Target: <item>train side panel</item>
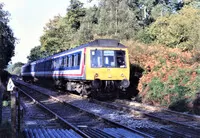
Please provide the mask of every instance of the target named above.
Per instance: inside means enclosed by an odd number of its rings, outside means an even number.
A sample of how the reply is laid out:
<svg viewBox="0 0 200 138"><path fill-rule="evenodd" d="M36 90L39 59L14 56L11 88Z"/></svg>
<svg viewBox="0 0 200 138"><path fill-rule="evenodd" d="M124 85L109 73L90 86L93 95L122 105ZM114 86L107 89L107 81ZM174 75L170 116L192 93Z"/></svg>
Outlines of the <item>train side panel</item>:
<svg viewBox="0 0 200 138"><path fill-rule="evenodd" d="M54 56L50 59L45 60L37 63L35 68L34 72L31 73L37 78L43 77L47 78L60 79L85 79L85 72L84 53L84 49L78 49L80 50L73 51L69 53L67 53L67 52L60 55Z"/></svg>

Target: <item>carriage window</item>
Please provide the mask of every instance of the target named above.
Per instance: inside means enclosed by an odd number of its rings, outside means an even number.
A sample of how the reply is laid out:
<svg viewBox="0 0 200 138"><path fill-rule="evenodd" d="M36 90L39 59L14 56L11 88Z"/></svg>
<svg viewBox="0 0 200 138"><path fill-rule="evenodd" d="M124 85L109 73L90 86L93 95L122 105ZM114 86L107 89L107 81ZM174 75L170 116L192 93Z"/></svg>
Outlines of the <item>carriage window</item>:
<svg viewBox="0 0 200 138"><path fill-rule="evenodd" d="M54 60L51 60L51 69L54 69Z"/></svg>
<svg viewBox="0 0 200 138"><path fill-rule="evenodd" d="M80 52L78 55L77 53L74 57L74 66L79 66L80 64Z"/></svg>
<svg viewBox="0 0 200 138"><path fill-rule="evenodd" d="M53 63L53 68L56 68L56 60L54 58Z"/></svg>
<svg viewBox="0 0 200 138"><path fill-rule="evenodd" d="M109 67L122 68L126 67L125 58L125 51L121 50L91 50L91 67L95 68L104 67Z"/></svg>
<svg viewBox="0 0 200 138"><path fill-rule="evenodd" d="M103 52L104 58L103 56L104 62L104 67L115 67L115 56L114 51L105 50L104 52L103 50Z"/></svg>
<svg viewBox="0 0 200 138"><path fill-rule="evenodd" d="M74 66L77 66L77 55L74 55Z"/></svg>
<svg viewBox="0 0 200 138"><path fill-rule="evenodd" d="M69 62L68 67L70 67L72 66L72 58L71 55L68 59L68 64Z"/></svg>
<svg viewBox="0 0 200 138"><path fill-rule="evenodd" d="M74 55L72 55L71 57L72 59L72 63L71 61L72 65L71 63L72 68L74 65Z"/></svg>
<svg viewBox="0 0 200 138"><path fill-rule="evenodd" d="M81 57L80 53L76 56L78 56L77 58L78 62L77 60L77 65L79 66L81 61Z"/></svg>
<svg viewBox="0 0 200 138"><path fill-rule="evenodd" d="M102 67L102 50L92 50L91 53L91 67Z"/></svg>
<svg viewBox="0 0 200 138"><path fill-rule="evenodd" d="M62 68L63 66L63 58L62 56L59 60L59 67Z"/></svg>
<svg viewBox="0 0 200 138"><path fill-rule="evenodd" d="M64 67L68 67L68 62L69 64L68 60L68 57L66 57L68 56L64 57Z"/></svg>
<svg viewBox="0 0 200 138"><path fill-rule="evenodd" d="M59 68L60 66L59 60L60 61L61 60L57 59L56 60L56 68Z"/></svg>

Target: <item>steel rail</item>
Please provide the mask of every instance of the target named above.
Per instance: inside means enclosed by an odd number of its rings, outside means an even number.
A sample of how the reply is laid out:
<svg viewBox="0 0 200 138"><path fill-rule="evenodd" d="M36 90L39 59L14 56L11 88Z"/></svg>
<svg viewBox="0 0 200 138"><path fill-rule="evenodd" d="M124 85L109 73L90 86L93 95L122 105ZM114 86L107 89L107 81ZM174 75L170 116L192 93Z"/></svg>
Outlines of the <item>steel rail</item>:
<svg viewBox="0 0 200 138"><path fill-rule="evenodd" d="M135 129L127 127L119 123L115 122L114 122L111 120L106 118L94 113L88 111L84 109L82 109L77 106L71 104L65 101L55 97L51 95L49 95L40 91L36 89L33 90L36 91L46 96L48 96L48 97L53 99L59 102L70 106L79 110L86 112L92 116L93 116L99 119L99 118L104 120L105 121L106 121L117 126L128 130L136 133L142 136L150 138L154 138L152 136L147 134ZM34 89L29 87L24 84L20 83L22 85L29 88L30 89ZM18 83L20 82L16 82Z"/></svg>
<svg viewBox="0 0 200 138"><path fill-rule="evenodd" d="M17 86L18 90L19 90L28 97L34 102L41 107L47 111L52 114L57 118L55 119L58 119L64 123L66 123L64 124L68 126L68 127L72 129L76 132L82 136L86 138L91 138L79 129L64 119L53 111L51 110L43 104L35 99L30 95L28 94L23 90L18 87Z"/></svg>

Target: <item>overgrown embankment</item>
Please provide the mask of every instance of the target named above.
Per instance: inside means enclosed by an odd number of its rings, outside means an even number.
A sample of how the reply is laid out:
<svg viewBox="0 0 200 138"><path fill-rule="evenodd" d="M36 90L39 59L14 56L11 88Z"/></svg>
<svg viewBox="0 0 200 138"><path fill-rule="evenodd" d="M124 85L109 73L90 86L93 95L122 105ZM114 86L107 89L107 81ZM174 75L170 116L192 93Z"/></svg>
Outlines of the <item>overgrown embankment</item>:
<svg viewBox="0 0 200 138"><path fill-rule="evenodd" d="M164 47L160 45L145 45L135 42L130 41L128 42L124 42L125 45L129 46L130 58L131 63L139 66L144 69L143 74L142 74L138 84L139 96L141 96L143 102L154 105L168 106L176 110L183 111L187 111L191 108L189 107L194 99L197 92L200 88L200 54L195 52L184 52L179 49L174 48L170 48ZM180 105L177 109L175 105Z"/></svg>

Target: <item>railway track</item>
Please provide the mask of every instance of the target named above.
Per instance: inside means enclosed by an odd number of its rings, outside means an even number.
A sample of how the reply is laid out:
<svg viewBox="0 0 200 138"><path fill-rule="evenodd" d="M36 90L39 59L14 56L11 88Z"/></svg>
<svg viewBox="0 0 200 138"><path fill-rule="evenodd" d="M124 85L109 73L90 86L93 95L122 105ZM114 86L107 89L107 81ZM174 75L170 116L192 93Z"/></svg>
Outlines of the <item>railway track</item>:
<svg viewBox="0 0 200 138"><path fill-rule="evenodd" d="M41 93L38 91L33 89L26 86L18 86L21 92L30 98L40 106L49 112L55 115L55 116L69 127L74 130L79 134L84 137L105 137L109 138L116 137L151 137L150 135L146 134L135 129L130 128L117 123L102 117L96 114L94 114L83 109L77 107L68 103L66 103L52 96L50 96L46 94Z"/></svg>
<svg viewBox="0 0 200 138"><path fill-rule="evenodd" d="M166 128L162 128L162 129L175 133L182 135L186 137L199 137L200 131L200 118L199 116L181 113L158 107L155 107L139 103L131 101L121 100L116 100L113 102L104 102L96 100L92 100L94 103L111 108L116 109L127 112L134 115L139 116L146 117L151 120L158 121L156 122L160 122L163 124L172 124L171 129ZM142 130L147 131L144 129L139 129Z"/></svg>
<svg viewBox="0 0 200 138"><path fill-rule="evenodd" d="M158 107L155 107L131 101L119 100L114 101L119 104L122 104L122 106L127 106L135 110L143 111L144 115L157 119L162 120L165 122L173 123L178 125L192 128L196 130L200 131L200 116L188 114L178 112L162 108Z"/></svg>
<svg viewBox="0 0 200 138"><path fill-rule="evenodd" d="M49 114L40 108L29 98L23 95L21 95L20 98L20 104L22 105L23 109L23 120L21 120L22 127L22 131L25 128L36 128L34 127L41 128L47 128L52 129L61 128L65 127L58 121L57 121L53 115Z"/></svg>
<svg viewBox="0 0 200 138"><path fill-rule="evenodd" d="M59 101L63 102L67 101L75 106L77 106L83 108L101 116L103 116L108 119L114 121L119 123L117 124L122 124L131 128L135 130L137 130L146 134L148 134L148 136L157 137L198 137L198 132L193 132L195 131L188 129L186 132L186 128L178 127L171 126L171 124L165 125L160 125L160 122L152 125L148 118L146 117L145 119L140 117L126 116L124 116L124 111L129 111L130 113L134 113L138 114L133 116L144 116L142 112L135 109L134 110L127 107L128 106L126 103L126 108L122 103L122 101L117 101L114 107L112 103L102 102L98 101L97 103L92 103L95 101L88 101L88 99L84 99L76 95L71 95L62 94L48 90L47 89L32 85L28 84L25 84L31 87L33 87L39 91L47 91L44 93L49 93L47 94L52 96L49 96L56 100L61 100ZM107 115L107 111L102 113L101 114L101 110L104 110L97 107L97 105L101 106L100 108L104 106L101 105L108 105L105 107L109 108L109 112L113 112ZM89 103L91 104L88 107L84 107L85 104ZM116 114L114 112L116 112L116 108L120 112ZM113 116L116 116L117 119L113 119ZM121 107L117 105L121 104ZM111 109L115 109L115 110L111 110Z"/></svg>

